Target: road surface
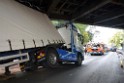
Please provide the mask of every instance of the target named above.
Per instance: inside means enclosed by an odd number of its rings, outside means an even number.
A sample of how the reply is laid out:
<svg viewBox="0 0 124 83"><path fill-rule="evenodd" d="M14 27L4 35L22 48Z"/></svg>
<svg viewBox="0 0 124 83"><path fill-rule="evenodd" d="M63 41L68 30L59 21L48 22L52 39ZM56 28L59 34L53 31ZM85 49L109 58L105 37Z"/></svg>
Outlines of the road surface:
<svg viewBox="0 0 124 83"><path fill-rule="evenodd" d="M0 81L0 83L124 83L124 74L123 69L120 68L118 57L115 52L111 52L103 56L87 56L81 67L76 67L72 65L67 65L63 67L60 67L56 69L46 69L44 68L34 72L28 73L18 73L15 78L4 81Z"/></svg>

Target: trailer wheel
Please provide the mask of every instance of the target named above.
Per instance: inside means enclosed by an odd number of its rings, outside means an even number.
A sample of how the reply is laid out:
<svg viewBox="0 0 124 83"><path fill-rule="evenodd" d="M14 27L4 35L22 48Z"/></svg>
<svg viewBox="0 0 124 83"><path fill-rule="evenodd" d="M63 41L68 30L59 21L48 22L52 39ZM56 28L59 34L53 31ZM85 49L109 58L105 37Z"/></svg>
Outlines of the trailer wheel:
<svg viewBox="0 0 124 83"><path fill-rule="evenodd" d="M49 49L48 50L46 56L46 64L47 66L45 67L56 68L57 67L59 63L58 62L58 55L56 50L52 48L51 48Z"/></svg>
<svg viewBox="0 0 124 83"><path fill-rule="evenodd" d="M81 54L78 54L77 59L77 61L75 63L76 66L81 66L82 64L82 59L83 61Z"/></svg>
<svg viewBox="0 0 124 83"><path fill-rule="evenodd" d="M26 63L25 64L25 71L28 72L37 70L38 67L35 55L35 52L31 52L29 53L30 61Z"/></svg>

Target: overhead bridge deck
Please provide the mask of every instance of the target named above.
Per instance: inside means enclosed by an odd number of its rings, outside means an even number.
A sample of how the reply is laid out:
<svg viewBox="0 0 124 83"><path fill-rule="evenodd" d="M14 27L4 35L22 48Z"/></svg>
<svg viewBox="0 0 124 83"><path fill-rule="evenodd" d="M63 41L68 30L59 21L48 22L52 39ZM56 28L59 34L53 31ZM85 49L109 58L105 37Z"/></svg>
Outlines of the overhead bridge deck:
<svg viewBox="0 0 124 83"><path fill-rule="evenodd" d="M41 12L47 13L50 18L52 19L56 19L69 20L80 23L95 25L111 27L118 28L124 28L124 0L16 0L19 2L25 5L37 10Z"/></svg>

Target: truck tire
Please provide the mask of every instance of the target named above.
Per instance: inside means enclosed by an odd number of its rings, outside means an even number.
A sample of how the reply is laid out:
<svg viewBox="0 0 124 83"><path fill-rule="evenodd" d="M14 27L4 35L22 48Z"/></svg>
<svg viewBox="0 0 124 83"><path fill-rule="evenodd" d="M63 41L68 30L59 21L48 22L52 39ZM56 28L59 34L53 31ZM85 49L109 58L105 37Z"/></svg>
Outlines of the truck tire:
<svg viewBox="0 0 124 83"><path fill-rule="evenodd" d="M77 59L77 61L75 63L76 66L81 66L82 64L82 59L83 61L81 54L78 54Z"/></svg>
<svg viewBox="0 0 124 83"><path fill-rule="evenodd" d="M59 57L57 52L54 48L50 48L50 50L49 48L46 54L46 65L45 63L46 66L44 67L54 68L58 67L59 63L58 64L58 59Z"/></svg>
<svg viewBox="0 0 124 83"><path fill-rule="evenodd" d="M28 72L37 70L38 67L35 55L35 52L31 52L30 54L29 52L30 61L26 63L25 64L25 71Z"/></svg>

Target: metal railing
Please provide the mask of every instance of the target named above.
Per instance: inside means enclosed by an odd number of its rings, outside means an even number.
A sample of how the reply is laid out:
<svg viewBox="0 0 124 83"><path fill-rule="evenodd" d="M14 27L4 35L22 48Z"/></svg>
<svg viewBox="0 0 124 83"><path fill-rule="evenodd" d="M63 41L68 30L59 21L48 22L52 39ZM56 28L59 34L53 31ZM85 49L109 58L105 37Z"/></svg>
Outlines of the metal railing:
<svg viewBox="0 0 124 83"><path fill-rule="evenodd" d="M24 54L20 54L8 56L0 57L0 61L3 61L12 59L12 61L1 64L0 63L0 67L6 67L14 65L25 62L29 61L29 57L28 53L22 53ZM25 57L25 58L24 59L24 57Z"/></svg>

